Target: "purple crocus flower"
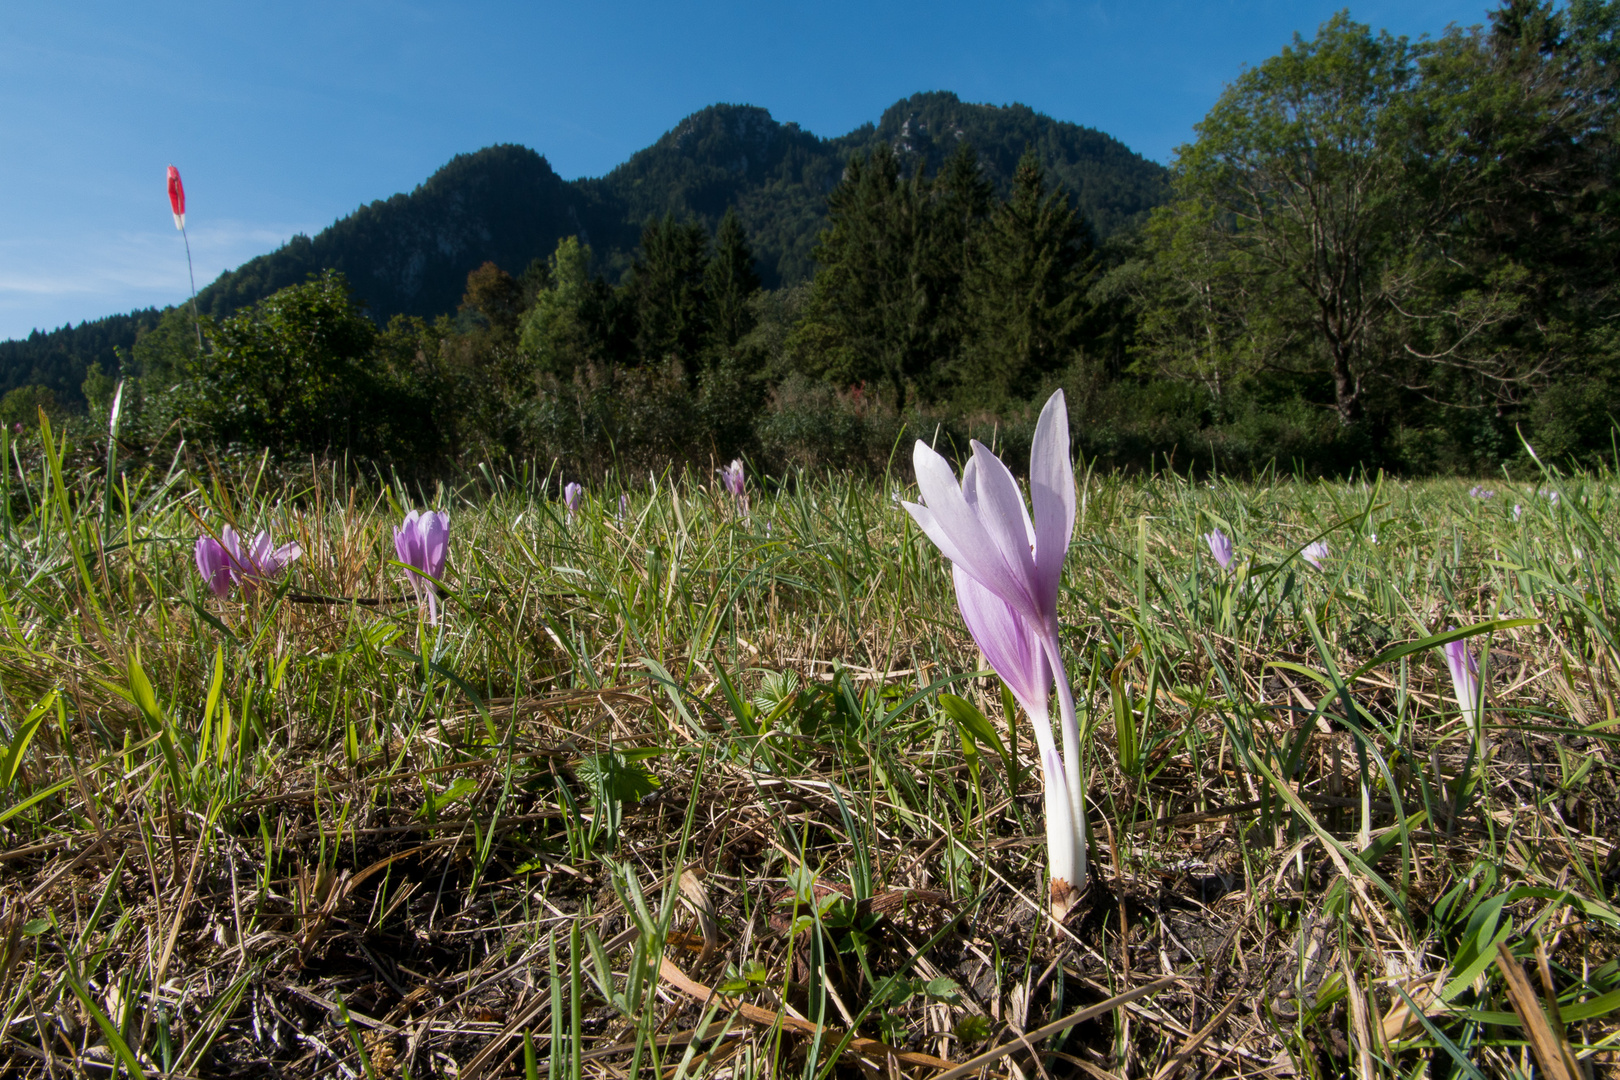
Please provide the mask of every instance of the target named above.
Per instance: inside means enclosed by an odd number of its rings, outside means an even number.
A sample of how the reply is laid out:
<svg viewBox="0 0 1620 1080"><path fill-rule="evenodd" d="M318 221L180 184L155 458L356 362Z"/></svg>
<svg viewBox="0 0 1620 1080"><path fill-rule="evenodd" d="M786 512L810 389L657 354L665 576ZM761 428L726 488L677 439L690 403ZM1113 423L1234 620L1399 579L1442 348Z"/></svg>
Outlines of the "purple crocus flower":
<svg viewBox="0 0 1620 1080"><path fill-rule="evenodd" d="M245 587L253 587L280 577L286 566L302 556L302 548L298 543L290 542L279 547L273 547L270 534L262 530L244 549L237 534L229 524L221 529L221 541L231 560L231 576Z"/></svg>
<svg viewBox="0 0 1620 1080"><path fill-rule="evenodd" d="M734 459L729 465L719 470L724 486L735 497L740 498L744 495L746 482L744 465L740 459Z"/></svg>
<svg viewBox="0 0 1620 1080"><path fill-rule="evenodd" d="M1522 512L1522 505L1515 503L1512 509L1512 516L1514 521L1518 521L1520 519Z"/></svg>
<svg viewBox="0 0 1620 1080"><path fill-rule="evenodd" d="M627 493L622 493L619 500L617 517L621 522L628 517L630 508L630 499Z"/></svg>
<svg viewBox="0 0 1620 1080"><path fill-rule="evenodd" d="M1203 537L1209 546L1212 556L1223 570L1229 570L1233 560L1233 547L1230 538L1218 527Z"/></svg>
<svg viewBox="0 0 1620 1080"><path fill-rule="evenodd" d="M1061 389L1050 397L1039 419L1032 447L1030 477L1033 519L1008 468L976 439L959 485L947 461L919 440L914 449L914 464L923 504L902 503L924 533L952 563L959 609L977 645L1033 721L1044 780L1052 913L1061 919L1078 900L1088 871L1078 730L1073 698L1059 648L1057 609L1059 584L1075 521L1075 496L1065 398ZM1058 751L1050 725L1049 693L1055 682L1064 750Z"/></svg>
<svg viewBox="0 0 1620 1080"><path fill-rule="evenodd" d="M740 506L742 514L745 519L749 516L749 501L746 490L746 476L743 462L739 459L734 459L729 465L718 470L724 487L734 498Z"/></svg>
<svg viewBox="0 0 1620 1080"><path fill-rule="evenodd" d="M219 540L207 535L198 538L195 548L195 559L198 570L211 590L219 599L228 597L232 584L232 562L230 554Z"/></svg>
<svg viewBox="0 0 1620 1080"><path fill-rule="evenodd" d="M287 565L301 557L302 549L298 543L289 543L273 548L269 532L261 532L244 548L239 536L231 525L223 525L218 538L203 536L198 539L195 550L196 565L210 588L221 600L228 595L233 583L252 588L279 577Z"/></svg>
<svg viewBox="0 0 1620 1080"><path fill-rule="evenodd" d="M1443 649L1453 684L1455 698L1464 716L1472 720L1477 714L1479 699L1478 663L1467 648L1464 640L1455 640L1444 645Z"/></svg>
<svg viewBox="0 0 1620 1080"><path fill-rule="evenodd" d="M583 486L575 482L570 482L564 486L563 497L568 518L572 520L577 514L583 490Z"/></svg>
<svg viewBox="0 0 1620 1080"><path fill-rule="evenodd" d="M394 546L399 561L412 568L407 571L407 578L420 604L425 598L431 623L439 623L436 580L442 578L447 552L449 516L444 511L423 513L413 510L406 517L402 525L394 529Z"/></svg>
<svg viewBox="0 0 1620 1080"><path fill-rule="evenodd" d="M1308 545L1301 552L1302 558L1317 570L1324 570L1323 562L1330 554L1328 546L1325 541L1318 540Z"/></svg>

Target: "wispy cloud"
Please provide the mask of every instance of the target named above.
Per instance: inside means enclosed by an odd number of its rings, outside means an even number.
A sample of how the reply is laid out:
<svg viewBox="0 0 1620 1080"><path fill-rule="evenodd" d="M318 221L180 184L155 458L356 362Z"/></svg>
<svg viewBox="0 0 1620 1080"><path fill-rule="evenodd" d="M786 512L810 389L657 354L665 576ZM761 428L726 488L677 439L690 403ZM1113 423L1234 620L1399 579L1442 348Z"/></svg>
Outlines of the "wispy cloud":
<svg viewBox="0 0 1620 1080"><path fill-rule="evenodd" d="M175 230L117 231L80 238L69 246L38 235L0 239L0 339L26 336L33 329L47 329L149 306L161 306L183 302L190 294L184 244ZM199 290L223 272L278 247L297 232L315 232L314 226L223 221L190 232L191 248Z"/></svg>

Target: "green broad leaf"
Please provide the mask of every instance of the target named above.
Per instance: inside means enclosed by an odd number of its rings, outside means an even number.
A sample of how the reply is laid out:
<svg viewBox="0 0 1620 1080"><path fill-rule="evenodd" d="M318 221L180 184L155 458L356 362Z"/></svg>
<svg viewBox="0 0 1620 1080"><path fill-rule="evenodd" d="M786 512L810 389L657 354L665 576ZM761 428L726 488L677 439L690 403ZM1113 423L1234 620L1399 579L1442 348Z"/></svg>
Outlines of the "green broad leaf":
<svg viewBox="0 0 1620 1080"><path fill-rule="evenodd" d="M975 1013L962 1017L955 1026L955 1035L964 1045L971 1045L983 1042L989 1038L992 1030L989 1018Z"/></svg>
<svg viewBox="0 0 1620 1080"><path fill-rule="evenodd" d="M1559 1009L1560 1017L1566 1024L1598 1018L1620 1009L1620 990L1615 990L1583 1002L1567 1004L1560 1002ZM1462 1009L1456 1011L1455 1016L1479 1023L1508 1027L1522 1027L1522 1021L1516 1013Z"/></svg>
<svg viewBox="0 0 1620 1080"><path fill-rule="evenodd" d="M1008 758L1008 752L993 725L973 703L956 695L942 692L936 697L941 707L964 735L964 741L970 738L979 745L994 752L1005 762Z"/></svg>
<svg viewBox="0 0 1620 1080"><path fill-rule="evenodd" d="M1515 932L1511 918L1501 924L1501 909L1508 901L1509 894L1503 894L1487 901L1476 910L1470 920L1454 962L1454 974L1441 991L1439 998L1442 1002L1448 1002L1470 986L1495 958L1497 944L1506 940Z"/></svg>
<svg viewBox="0 0 1620 1080"><path fill-rule="evenodd" d="M51 690L29 711L7 750L6 756L0 767L5 785L9 787L13 782L34 736L57 697L57 690Z"/></svg>
<svg viewBox="0 0 1620 1080"><path fill-rule="evenodd" d="M53 924L49 918L35 918L24 923L21 931L24 936L31 937L36 937L48 931Z"/></svg>
<svg viewBox="0 0 1620 1080"><path fill-rule="evenodd" d="M153 687L140 663L138 652L131 654L128 663L129 692L131 699L146 719L154 725L158 730L162 730L166 725L164 714L158 701Z"/></svg>
<svg viewBox="0 0 1620 1080"><path fill-rule="evenodd" d="M429 796L425 804L418 812L416 816L420 817L439 813L444 807L474 794L478 788L478 782L468 777L457 778L445 791Z"/></svg>
<svg viewBox="0 0 1620 1080"><path fill-rule="evenodd" d="M37 792L25 800L0 812L0 824L67 787L74 782L73 778L69 777L41 791Z"/></svg>
<svg viewBox="0 0 1620 1080"><path fill-rule="evenodd" d="M660 787L658 780L642 762L623 752L612 751L589 755L580 760L577 770L580 779L588 785L598 798L605 798L620 803L640 801Z"/></svg>

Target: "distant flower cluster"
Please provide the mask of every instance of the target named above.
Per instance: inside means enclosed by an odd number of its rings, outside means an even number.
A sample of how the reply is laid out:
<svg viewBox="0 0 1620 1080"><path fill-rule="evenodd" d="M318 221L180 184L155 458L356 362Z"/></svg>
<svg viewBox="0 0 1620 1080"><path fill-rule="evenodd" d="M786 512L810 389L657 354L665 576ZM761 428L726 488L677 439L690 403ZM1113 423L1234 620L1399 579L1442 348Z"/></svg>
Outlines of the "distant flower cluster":
<svg viewBox="0 0 1620 1080"><path fill-rule="evenodd" d="M1496 493L1492 490L1487 489L1480 485L1476 485L1467 492L1471 498L1482 501L1496 498Z"/></svg>
<svg viewBox="0 0 1620 1080"><path fill-rule="evenodd" d="M222 526L217 537L205 534L197 539L194 551L195 564L207 587L220 599L226 599L237 585L247 592L278 580L289 565L301 557L304 549L294 541L275 547L269 532L260 532L245 547L231 524ZM407 566L406 577L420 605L425 603L429 622L438 623L438 581L442 578L448 549L449 515L444 511L424 513L412 510L393 532L395 552L399 561Z"/></svg>

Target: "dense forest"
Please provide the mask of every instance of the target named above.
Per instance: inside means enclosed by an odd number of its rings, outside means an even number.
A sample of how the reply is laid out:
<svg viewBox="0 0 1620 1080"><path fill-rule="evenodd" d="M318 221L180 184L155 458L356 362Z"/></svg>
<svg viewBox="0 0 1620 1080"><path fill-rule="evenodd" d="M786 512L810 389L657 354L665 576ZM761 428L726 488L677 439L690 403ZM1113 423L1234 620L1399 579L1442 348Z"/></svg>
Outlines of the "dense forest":
<svg viewBox="0 0 1620 1080"><path fill-rule="evenodd" d="M484 458L554 459L574 473L750 455L763 467L883 467L903 429L961 442L971 432L1015 443L1028 436L1034 403L1060 384L1069 391L1079 449L1107 465L1481 472L1526 461L1525 439L1545 458L1589 464L1608 458L1620 364L1615 138L1620 0L1506 0L1474 26L1411 42L1339 16L1233 80L1166 173L1103 134L1027 110L963 104L950 94L916 95L844 138L822 140L753 108L718 106L697 114L606 177L565 183L531 150L499 146L454 160L415 192L376 204L218 279L189 307L125 316L0 345L0 420L83 402L103 416L117 377L127 380L125 434L152 444L184 435L221 452L346 455L419 475L443 474Z"/></svg>

